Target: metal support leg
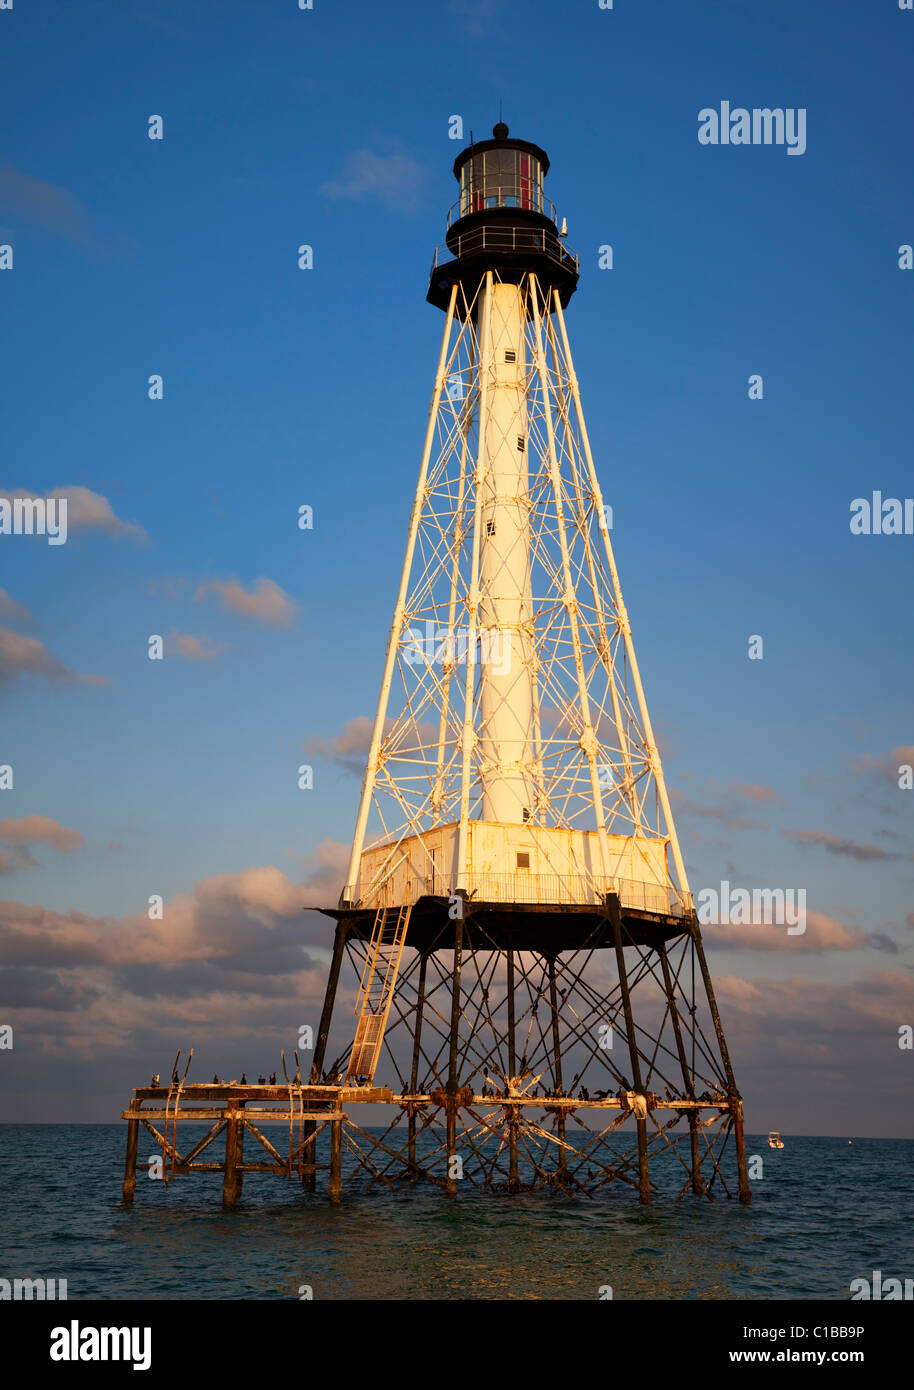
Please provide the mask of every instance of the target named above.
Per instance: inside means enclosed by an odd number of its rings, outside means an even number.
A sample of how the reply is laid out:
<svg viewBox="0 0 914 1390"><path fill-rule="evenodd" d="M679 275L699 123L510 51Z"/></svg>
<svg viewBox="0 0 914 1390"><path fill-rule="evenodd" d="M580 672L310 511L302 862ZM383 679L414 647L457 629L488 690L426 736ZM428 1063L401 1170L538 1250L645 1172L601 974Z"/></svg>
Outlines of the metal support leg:
<svg viewBox="0 0 914 1390"><path fill-rule="evenodd" d="M411 1095L416 1095L418 1087L419 1066L421 1055L421 1033L424 1009L428 954L423 952L420 962L412 1061L409 1086ZM408 1164L410 1171L417 1172L416 1153L416 1111L414 1106L410 1106L408 1113Z"/></svg>
<svg viewBox="0 0 914 1390"><path fill-rule="evenodd" d="M556 981L555 956L548 958L548 970L552 1021L553 1061L555 1094L560 1096L564 1094L563 1089L557 989ZM565 1144L566 1118L565 1108L558 1110L557 1123L557 1134L560 1144L558 1162L558 1182L564 1186L567 1174L567 1164Z"/></svg>
<svg viewBox="0 0 914 1390"><path fill-rule="evenodd" d="M632 1073L633 1086L636 1093L644 1095L639 1057L622 940L621 907L618 898L607 899L607 912L612 926ZM647 1145L647 1119L637 1115L636 1119L639 1160L639 1202L648 1205L651 1201Z"/></svg>
<svg viewBox="0 0 914 1390"><path fill-rule="evenodd" d="M446 1141L448 1169L446 1180L447 1195L456 1195L457 1189L456 1166L455 1161L457 1154L456 1149L458 1040L460 1013L460 992L463 934L463 919L457 918L455 925L455 935L448 1078L446 1097L446 1120L447 1130Z"/></svg>
<svg viewBox="0 0 914 1390"><path fill-rule="evenodd" d="M236 1142L235 1191L235 1201L239 1200L242 1195L244 1174L242 1165L244 1153L244 1101L239 1106L235 1123L237 1131Z"/></svg>
<svg viewBox="0 0 914 1390"><path fill-rule="evenodd" d="M737 1097L731 1101L731 1112L734 1124L738 1171L738 1185L739 1201L743 1204L750 1204L752 1199L746 1164L744 1131L743 1126L743 1106L741 1098Z"/></svg>
<svg viewBox="0 0 914 1390"><path fill-rule="evenodd" d="M127 1122L127 1131L125 1165L122 1199L125 1204L132 1205L134 1199L136 1184L136 1168L138 1148L139 1120L132 1119ZM139 1110L141 1102L132 1100L129 1107L131 1111Z"/></svg>
<svg viewBox="0 0 914 1390"><path fill-rule="evenodd" d="M237 1173L239 1127L237 1120L238 1102L229 1100L227 1104L230 1112L225 1128L226 1138L222 1201L223 1212L234 1210L238 1189L238 1171Z"/></svg>
<svg viewBox="0 0 914 1390"><path fill-rule="evenodd" d="M311 1070L310 1079L312 1085L320 1084L336 995L346 943L350 933L349 923L339 922L336 927L333 952ZM313 1193L316 1188L316 1121L306 1121L304 1125L302 1149L302 1188Z"/></svg>
<svg viewBox="0 0 914 1390"><path fill-rule="evenodd" d="M342 1119L335 1119L330 1122L331 1135L329 1193L329 1201L331 1206L340 1205L342 1200Z"/></svg>
<svg viewBox="0 0 914 1390"><path fill-rule="evenodd" d="M508 1059L509 1089L514 1084L517 1068L515 1036L515 977L513 948L509 946L507 954ZM518 1191L520 1186L518 1167L518 1108L512 1105L508 1110L507 1119L509 1131L509 1191L514 1192Z"/></svg>

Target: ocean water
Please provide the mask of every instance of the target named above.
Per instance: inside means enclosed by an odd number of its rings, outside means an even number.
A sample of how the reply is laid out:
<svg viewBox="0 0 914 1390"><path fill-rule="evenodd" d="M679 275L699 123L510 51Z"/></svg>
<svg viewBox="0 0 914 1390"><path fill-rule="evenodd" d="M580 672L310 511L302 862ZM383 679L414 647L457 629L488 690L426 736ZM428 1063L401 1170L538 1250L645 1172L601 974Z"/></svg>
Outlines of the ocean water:
<svg viewBox="0 0 914 1390"><path fill-rule="evenodd" d="M764 1155L764 1179L753 1183L753 1205L690 1198L640 1207L630 1189L614 1185L592 1199L543 1192L514 1196L460 1192L456 1198L416 1186L396 1195L384 1190L344 1194L344 1205L331 1209L324 1194L304 1194L298 1183L267 1174L246 1175L243 1200L232 1214L221 1212L221 1174L195 1175L165 1185L138 1174L135 1206L127 1210L120 1201L126 1126L0 1125L0 1277L67 1278L69 1299L294 1299L308 1286L316 1299L597 1299L608 1284L614 1299L849 1299L851 1281L880 1269L884 1277L914 1277L914 1141L785 1136L786 1149L770 1152L765 1136L747 1136L747 1152ZM156 1146L141 1132L139 1158L144 1161Z"/></svg>

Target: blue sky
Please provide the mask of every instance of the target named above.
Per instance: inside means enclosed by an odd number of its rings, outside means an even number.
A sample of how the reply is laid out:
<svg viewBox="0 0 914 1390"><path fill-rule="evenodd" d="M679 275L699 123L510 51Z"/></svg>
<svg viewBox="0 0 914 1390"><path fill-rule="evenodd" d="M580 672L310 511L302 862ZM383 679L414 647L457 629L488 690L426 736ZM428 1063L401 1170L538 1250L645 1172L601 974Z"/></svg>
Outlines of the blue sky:
<svg viewBox="0 0 914 1390"><path fill-rule="evenodd" d="M914 537L851 537L847 520L853 497L911 495L913 273L898 270L898 245L914 241L909 142L914 17L889 0L748 6L717 3L526 4L482 3L367 5L89 3L0 12L0 242L14 245L15 270L0 274L4 338L1 489L41 493L75 485L107 499L116 521L75 529L64 547L0 536L0 587L31 615L0 619L89 682L8 670L0 688L0 761L15 765L15 789L0 794L0 823L43 815L83 837L75 850L29 840L34 864L3 875L2 898L45 911L59 941L79 915L121 936L155 891L196 911L195 885L265 867L334 900L332 852L352 835L359 781L338 760L315 760L315 790L297 790L302 750L373 710L442 325L424 297L428 267L456 192L448 117L485 138L502 105L512 133L544 145L553 163L546 183L583 265L568 327L649 702L681 809L679 829L693 883L805 886L811 911L866 936L861 945L812 951L711 950L714 972L777 986L772 1003L730 990L731 1037L751 1123L844 1132L840 1093L879 1072L867 1132L910 1133L892 1101L913 1064L892 1042L892 1026L911 1021L912 806L891 775L893 750L913 746L910 602ZM224 979L167 976L186 1006L174 1016L117 961L49 962L33 1009L14 992L0 1002L21 1029L24 1058L7 1097L10 1118L72 1118L61 1101L40 1111L25 1093L49 1090L45 1003L73 1028L73 1053L91 1057L95 1119L168 1049L178 1027L228 1053L239 1044L201 997L246 1003L248 1070L274 1062L284 996L297 1026L303 990L319 991L329 924L293 913L280 880L271 880L256 914L277 914L283 962L305 920L314 971L269 969L273 1004L240 966ZM806 108L808 150L700 146L697 113L720 104ZM249 595L265 579L286 597L269 621L222 606L233 580ZM216 650L209 659L146 660L149 633L192 635ZM821 1067L821 1097L811 1118L797 1079L804 1067ZM765 1048L766 1019L795 1049ZM149 374L164 375L164 400L147 400ZM314 270L296 268L299 244L314 246ZM750 374L764 375L764 401L747 399ZM764 636L764 661L747 660L748 637ZM614 270L597 270L598 247L613 245ZM295 526L303 503L315 508L313 532ZM152 113L165 120L161 143L145 135ZM229 915L251 896L231 888ZM772 790L755 802L737 784Z"/></svg>

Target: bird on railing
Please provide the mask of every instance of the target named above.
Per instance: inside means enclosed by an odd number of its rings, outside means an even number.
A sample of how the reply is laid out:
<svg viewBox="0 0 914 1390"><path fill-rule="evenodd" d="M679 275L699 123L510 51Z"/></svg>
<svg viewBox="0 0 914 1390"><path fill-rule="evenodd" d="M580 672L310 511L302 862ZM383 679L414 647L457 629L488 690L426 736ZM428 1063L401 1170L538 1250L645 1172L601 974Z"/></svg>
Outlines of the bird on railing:
<svg viewBox="0 0 914 1390"><path fill-rule="evenodd" d="M262 1074L258 1076L258 1085L266 1085L266 1078Z"/></svg>
<svg viewBox="0 0 914 1390"><path fill-rule="evenodd" d="M240 1080L239 1084L243 1085L247 1085L246 1073L243 1070Z"/></svg>
<svg viewBox="0 0 914 1390"><path fill-rule="evenodd" d="M152 1088L158 1088L160 1080L160 1074L156 1073L152 1075L150 1084Z"/></svg>
<svg viewBox="0 0 914 1390"><path fill-rule="evenodd" d="M274 1072L270 1074L269 1083L272 1087L276 1085L276 1073Z"/></svg>
<svg viewBox="0 0 914 1390"><path fill-rule="evenodd" d="M212 1081L212 1085L219 1085L219 1079L217 1074L214 1074Z"/></svg>

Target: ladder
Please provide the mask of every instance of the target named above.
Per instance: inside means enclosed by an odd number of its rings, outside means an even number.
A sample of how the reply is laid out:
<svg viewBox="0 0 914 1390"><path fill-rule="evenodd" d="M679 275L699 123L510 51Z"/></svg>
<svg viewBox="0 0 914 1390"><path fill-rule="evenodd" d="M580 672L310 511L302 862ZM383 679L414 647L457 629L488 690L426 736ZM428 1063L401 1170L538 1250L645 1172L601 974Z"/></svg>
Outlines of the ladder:
<svg viewBox="0 0 914 1390"><path fill-rule="evenodd" d="M372 1081L378 1062L412 909L410 904L397 907L382 907L377 909L354 1011L359 1016L346 1077L347 1083L358 1076Z"/></svg>

